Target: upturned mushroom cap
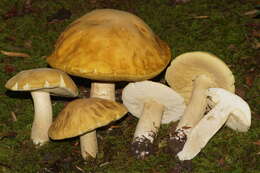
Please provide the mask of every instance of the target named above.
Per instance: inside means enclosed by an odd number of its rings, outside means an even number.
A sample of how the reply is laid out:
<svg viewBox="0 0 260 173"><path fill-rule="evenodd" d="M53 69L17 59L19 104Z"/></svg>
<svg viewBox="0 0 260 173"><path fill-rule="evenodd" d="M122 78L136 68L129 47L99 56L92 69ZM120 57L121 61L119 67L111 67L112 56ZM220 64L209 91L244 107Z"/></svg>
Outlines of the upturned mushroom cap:
<svg viewBox="0 0 260 173"><path fill-rule="evenodd" d="M184 146L182 151L177 154L178 158L181 160L189 160L195 157L201 150L201 149L205 147L208 142L226 122L230 122L228 123L233 125L230 126L226 124L233 129L238 131L245 132L248 130L251 124L251 112L249 107L247 103L243 99L236 95L224 89L220 88L210 88L207 93L208 101L214 106L198 123L192 130L188 137L187 141Z"/></svg>
<svg viewBox="0 0 260 173"><path fill-rule="evenodd" d="M86 14L69 25L56 42L55 49L51 56L48 57L47 61L52 67L60 69L72 75L73 75L96 80L111 81L135 81L149 79L159 74L167 65L171 58L171 53L168 45L157 37L147 25L138 17L130 13L122 11L110 9L99 9Z"/></svg>
<svg viewBox="0 0 260 173"><path fill-rule="evenodd" d="M78 136L102 126L106 125L113 121L117 120L124 116L128 112L124 105L116 102L104 99L98 98L89 98L87 99L77 99L67 104L65 108L61 111L49 129L49 136L53 139L61 139L73 137Z"/></svg>
<svg viewBox="0 0 260 173"><path fill-rule="evenodd" d="M56 69L46 68L36 68L38 69L34 69L22 71L10 79L9 79L5 85L6 88L15 91L33 91L40 90L44 91L49 92L54 95L58 95L71 97L75 97L78 95L78 91L77 87L71 78L65 73L61 71Z"/></svg>
<svg viewBox="0 0 260 173"><path fill-rule="evenodd" d="M161 123L164 124L170 123L170 122L179 120L180 118L183 114L185 107L185 105L183 97L176 92L170 88L160 83L158 83L150 81L140 81L142 82L129 83L123 90L122 95L122 99L124 104L128 108L129 112L138 118L142 115L144 104L146 101L151 100L155 101L160 104L164 105L165 107L163 114Z"/></svg>
<svg viewBox="0 0 260 173"><path fill-rule="evenodd" d="M197 76L201 75L205 75L212 80L213 84L211 87L223 88L233 93L235 89L234 82L234 78L231 71L225 63L217 57L209 53L205 52L189 52L180 55L174 59L171 63L171 65L167 68L165 78L168 84L176 91L181 94L184 98L187 104L191 96L193 85L193 81Z"/></svg>
<svg viewBox="0 0 260 173"><path fill-rule="evenodd" d="M216 104L220 102L224 102L231 107L232 110L226 122L226 125L230 128L236 131L243 132L247 132L251 125L251 113L250 108L246 102L241 98L240 97L221 88L210 88L207 93L208 97L209 98L210 98L209 104Z"/></svg>

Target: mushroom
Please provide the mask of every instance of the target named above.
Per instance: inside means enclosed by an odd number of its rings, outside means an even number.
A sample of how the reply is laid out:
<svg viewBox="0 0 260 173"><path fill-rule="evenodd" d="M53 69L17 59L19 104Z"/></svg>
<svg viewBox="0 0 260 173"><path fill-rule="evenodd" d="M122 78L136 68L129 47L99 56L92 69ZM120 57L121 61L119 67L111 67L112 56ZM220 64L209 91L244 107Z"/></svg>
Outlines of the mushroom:
<svg viewBox="0 0 260 173"><path fill-rule="evenodd" d="M110 100L98 98L84 98L82 99L77 99L67 104L65 108L61 111L54 121L49 129L49 135L52 139L57 140L79 136L80 136L81 155L85 160L89 157L95 158L97 153L98 149L96 133L95 129L106 125L113 121L117 120L124 116L128 112L124 105Z"/></svg>
<svg viewBox="0 0 260 173"><path fill-rule="evenodd" d="M170 49L167 44L154 34L150 27L140 18L130 13L118 10L110 9L98 9L90 12L76 20L66 28L59 38L56 43L54 52L47 58L48 63L53 67L64 71L72 75L94 80L91 85L91 97L97 97L115 100L115 84L112 82L121 81L138 81L152 78L159 74L167 65L171 58L171 54Z"/></svg>
<svg viewBox="0 0 260 173"><path fill-rule="evenodd" d="M150 154L149 148L150 149L161 123L166 124L179 120L183 113L185 108L184 98L181 96L172 89L160 83L149 81L144 81L140 82L130 83L123 89L122 96L123 104L127 107L130 113L139 119L134 135L132 146L132 150L134 155L141 159Z"/></svg>
<svg viewBox="0 0 260 173"><path fill-rule="evenodd" d="M251 124L251 114L250 109L247 103L243 99L236 95L224 89L220 88L210 88L207 92L207 96L210 106L214 106L197 124L191 131L187 138L187 140L184 146L182 151L177 154L178 158L181 160L189 160L195 157L221 127L226 123L227 126L237 131L244 132L248 131Z"/></svg>
<svg viewBox="0 0 260 173"><path fill-rule="evenodd" d="M6 88L13 91L30 91L33 100L34 106L34 118L31 131L31 139L35 145L42 145L49 140L48 133L48 129L52 122L52 108L50 94L67 97L75 97L78 95L78 91L77 87L71 78L65 73L59 70L47 68L38 68L34 69L22 71L7 81L5 85Z"/></svg>
<svg viewBox="0 0 260 173"><path fill-rule="evenodd" d="M186 109L178 124L176 129L170 133L170 148L174 154L179 152L182 148L186 140L187 136L192 129L201 119L205 111L206 107L206 93L207 89L212 87L223 88L229 91L234 92L234 78L231 71L225 63L221 60L215 56L209 53L203 52L189 52L180 55L174 59L171 63L171 65L167 68L165 78L167 82L172 88L183 96L187 105Z"/></svg>

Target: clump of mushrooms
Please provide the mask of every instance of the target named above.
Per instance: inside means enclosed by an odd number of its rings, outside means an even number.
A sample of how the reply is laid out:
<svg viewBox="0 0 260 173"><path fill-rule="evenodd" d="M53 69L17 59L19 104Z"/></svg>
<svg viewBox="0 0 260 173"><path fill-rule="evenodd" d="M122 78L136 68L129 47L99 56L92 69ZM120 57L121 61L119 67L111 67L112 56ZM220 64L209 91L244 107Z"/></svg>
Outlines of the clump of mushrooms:
<svg viewBox="0 0 260 173"><path fill-rule="evenodd" d="M30 91L33 100L34 106L34 118L31 131L31 139L35 145L42 145L48 141L49 141L48 130L52 122L52 108L50 94L58 96L71 97L75 97L78 95L78 91L77 87L71 78L65 73L59 70L47 68L40 68L36 69L26 70L20 72L10 79L9 79L5 85L6 88L13 91Z"/></svg>
<svg viewBox="0 0 260 173"><path fill-rule="evenodd" d="M189 134L186 142L182 150L177 155L180 160L189 160L194 158L208 142L221 127L225 124L234 130L241 132L247 132L251 124L251 114L250 109L247 103L243 99L236 95L224 89L220 88L211 88L206 91L207 101L208 105L212 108L193 128Z"/></svg>
<svg viewBox="0 0 260 173"><path fill-rule="evenodd" d="M177 126L176 130L171 132L170 137L170 142L169 147L174 154L178 153L182 148L186 141L187 137L189 133L196 124L200 121L203 116L206 109L206 95L207 89L212 87L223 88L233 93L235 89L234 84L234 78L231 71L225 63L217 57L209 53L203 52L189 52L180 55L174 59L171 63L171 65L167 68L165 78L167 82L173 89L179 93L185 98L185 102L187 103L187 107Z"/></svg>
<svg viewBox="0 0 260 173"><path fill-rule="evenodd" d="M130 113L139 119L134 135L132 145L132 151L135 156L142 159L146 156L151 154L151 147L154 140L160 127L160 124L166 124L177 121L182 115L185 109L185 105L183 97L177 93L172 89L160 83L149 81L143 81L141 82L130 83L123 89L122 96L123 104L126 106Z"/></svg>

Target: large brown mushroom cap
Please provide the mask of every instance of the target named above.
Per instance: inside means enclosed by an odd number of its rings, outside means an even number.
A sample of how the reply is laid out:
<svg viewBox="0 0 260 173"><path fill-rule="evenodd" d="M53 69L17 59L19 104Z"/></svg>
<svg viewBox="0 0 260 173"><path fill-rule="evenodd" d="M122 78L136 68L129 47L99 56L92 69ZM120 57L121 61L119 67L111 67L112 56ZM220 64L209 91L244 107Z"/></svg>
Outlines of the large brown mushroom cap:
<svg viewBox="0 0 260 173"><path fill-rule="evenodd" d="M96 80L111 81L135 81L149 79L159 74L167 65L171 58L171 53L168 45L157 37L147 25L138 17L130 13L111 9L102 9L100 10L95 10L83 16L72 23L68 27L61 35L56 43L54 52L48 57L47 61L52 67L60 69L72 75L73 75Z"/></svg>
<svg viewBox="0 0 260 173"><path fill-rule="evenodd" d="M36 68L38 69L25 70L20 72L16 75L10 79L9 79L5 85L6 88L15 91L34 91L39 90L49 92L52 94L57 95L65 96L74 97L78 95L78 89L74 82L72 80L67 74L62 71L56 69L46 68Z"/></svg>
<svg viewBox="0 0 260 173"><path fill-rule="evenodd" d="M108 124L112 121L118 120L126 114L127 110L124 105L121 104L114 101L98 98L89 98L87 99L77 99L67 104L65 108L60 112L56 119L52 124L49 130L49 136L53 139L61 139L73 137L80 135L93 130L99 127L104 126Z"/></svg>
<svg viewBox="0 0 260 173"><path fill-rule="evenodd" d="M205 75L212 80L213 84L211 87L223 88L233 93L235 89L234 82L234 77L231 71L225 63L216 56L206 52L189 52L180 55L173 60L170 65L167 69L166 73L165 78L167 82L172 88L178 92L185 98L185 101L187 104L190 99L193 87L193 81L200 75Z"/></svg>

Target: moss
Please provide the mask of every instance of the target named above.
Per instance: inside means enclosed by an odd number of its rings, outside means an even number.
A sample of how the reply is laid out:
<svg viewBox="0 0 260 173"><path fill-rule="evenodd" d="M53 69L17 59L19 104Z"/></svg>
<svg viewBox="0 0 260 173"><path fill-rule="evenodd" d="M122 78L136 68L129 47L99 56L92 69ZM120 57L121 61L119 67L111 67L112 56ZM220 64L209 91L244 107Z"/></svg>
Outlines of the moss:
<svg viewBox="0 0 260 173"><path fill-rule="evenodd" d="M8 57L0 54L0 144L0 172L8 173L37 172L93 172L100 173L129 172L133 173L150 172L170 173L176 171L176 167L183 172L210 173L217 172L230 172L234 173L245 172L256 173L260 171L259 146L253 143L259 139L260 129L259 106L259 64L258 51L252 47L252 40L260 38L253 38L251 31L256 28L249 27L258 20L242 14L254 8L255 0L243 1L220 0L216 1L204 0L193 0L184 4L175 5L169 0L127 0L123 1L115 0L80 0L76 1L62 0L58 2L49 0L43 1L33 1L32 6L27 13L24 9L24 0L0 0L0 50L24 52L30 54L31 58ZM158 35L169 44L172 50L173 58L182 53L190 51L208 51L217 55L229 65L236 78L236 87L245 93L243 97L249 104L252 110L252 125L248 133L238 133L224 127L215 135L197 157L193 159L190 166L178 162L175 157L166 150L167 140L170 129L169 125L162 126L154 143L155 153L143 160L137 160L131 155L130 146L137 120L129 114L120 121L113 124L119 127L109 131L107 127L98 130L99 153L96 160L83 161L80 155L79 138L59 141L52 141L40 148L35 148L30 140L30 133L33 117L33 110L31 97L29 93L12 92L5 90L4 85L7 80L21 70L48 66L45 59L54 49L54 44L59 35L71 21L96 8L114 8L129 11L141 17L154 31ZM71 16L62 20L48 21L49 17L54 15L61 7L71 11ZM55 116L70 99L66 99L53 97L53 106ZM81 80L74 78L77 84L89 87L89 80ZM14 122L10 116L13 111L17 117L18 121ZM153 80L163 81L163 74ZM204 19L196 19L195 16L209 16Z"/></svg>

